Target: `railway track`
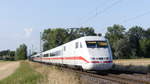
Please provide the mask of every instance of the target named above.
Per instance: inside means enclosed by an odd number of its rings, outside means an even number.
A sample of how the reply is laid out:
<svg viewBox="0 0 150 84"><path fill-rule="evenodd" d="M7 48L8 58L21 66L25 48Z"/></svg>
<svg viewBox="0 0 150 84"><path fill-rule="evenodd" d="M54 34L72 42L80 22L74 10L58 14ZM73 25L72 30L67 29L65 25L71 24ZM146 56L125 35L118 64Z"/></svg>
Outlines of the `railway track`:
<svg viewBox="0 0 150 84"><path fill-rule="evenodd" d="M102 73L104 72L101 73L97 72L99 73L95 72L87 72L79 70L77 70L70 68L66 67L68 68L63 67L59 67L62 69L60 70L66 71L70 71L78 73L80 75L82 75L92 77L96 79L102 79L108 81L110 81L116 84L150 84L150 81L144 80L140 79L142 80L132 78L124 75L125 76L118 75L122 72L118 72L118 74L116 70L115 72L113 71L109 72L111 71L106 72ZM136 77L134 78L138 77L138 75L142 76L144 74L138 74L134 75ZM128 72L130 73L125 73L127 72L123 73L127 75L132 75L132 73ZM150 74L147 74L146 77L150 79ZM100 84L104 84L102 83L97 83ZM49 64L45 64L48 65L49 67ZM54 66L56 65L51 65ZM105 84L107 84L106 82ZM111 82L110 84L112 84Z"/></svg>
<svg viewBox="0 0 150 84"><path fill-rule="evenodd" d="M124 77L112 74L110 74L107 76L114 78L121 79L128 82L124 83L127 84L150 84L150 82L149 81L141 80L133 79L132 77L132 79L126 76L124 76Z"/></svg>
<svg viewBox="0 0 150 84"><path fill-rule="evenodd" d="M74 72L79 73L81 76L81 74L84 75L85 75L99 79L102 79L108 81L114 82L118 84L150 84L150 81L140 80L131 78L127 76L122 76L114 74L109 74L109 73L106 75L102 74L104 73L100 74L88 72L85 72L77 70L70 69L66 68L68 69L65 68L64 70L70 70Z"/></svg>

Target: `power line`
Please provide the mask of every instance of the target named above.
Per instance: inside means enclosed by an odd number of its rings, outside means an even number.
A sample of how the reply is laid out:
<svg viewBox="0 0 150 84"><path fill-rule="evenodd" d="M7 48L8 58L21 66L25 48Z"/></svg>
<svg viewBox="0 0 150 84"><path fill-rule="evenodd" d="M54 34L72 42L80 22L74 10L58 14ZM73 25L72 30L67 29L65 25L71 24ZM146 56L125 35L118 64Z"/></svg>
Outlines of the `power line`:
<svg viewBox="0 0 150 84"><path fill-rule="evenodd" d="M108 2L108 0L105 0L105 2L102 2L102 5L100 4L95 7L97 8L95 8L89 12L87 13L90 14L96 11L95 15L96 13L97 15L97 12L100 7L101 6L107 4L106 2ZM84 19L85 18L87 17L83 17L79 19L81 20L80 21ZM115 0L110 0L113 1Z"/></svg>
<svg viewBox="0 0 150 84"><path fill-rule="evenodd" d="M150 12L150 10L141 14L128 19L122 21L124 22L121 23L127 23L127 22L135 20L144 16L149 14Z"/></svg>
<svg viewBox="0 0 150 84"><path fill-rule="evenodd" d="M123 0L118 0L116 1L105 8L101 11L97 12L92 16L86 19L81 25L85 23L94 18L100 14L101 14L109 10L110 9L114 6L121 2Z"/></svg>

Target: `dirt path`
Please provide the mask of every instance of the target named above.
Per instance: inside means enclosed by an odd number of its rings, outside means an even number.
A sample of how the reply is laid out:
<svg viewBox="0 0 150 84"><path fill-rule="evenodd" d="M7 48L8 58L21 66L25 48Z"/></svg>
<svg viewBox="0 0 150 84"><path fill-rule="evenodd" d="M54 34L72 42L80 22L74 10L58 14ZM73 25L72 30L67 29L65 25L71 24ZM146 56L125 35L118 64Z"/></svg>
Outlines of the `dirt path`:
<svg viewBox="0 0 150 84"><path fill-rule="evenodd" d="M18 62L0 62L0 80L4 79L4 78L9 76L10 75L18 68L20 63Z"/></svg>

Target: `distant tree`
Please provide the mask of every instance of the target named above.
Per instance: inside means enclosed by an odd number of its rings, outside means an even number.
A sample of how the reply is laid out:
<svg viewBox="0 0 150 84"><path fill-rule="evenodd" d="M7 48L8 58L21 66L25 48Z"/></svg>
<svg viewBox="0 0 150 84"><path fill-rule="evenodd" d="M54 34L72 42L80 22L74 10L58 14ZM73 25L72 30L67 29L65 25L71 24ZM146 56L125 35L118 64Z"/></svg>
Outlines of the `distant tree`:
<svg viewBox="0 0 150 84"><path fill-rule="evenodd" d="M114 45L118 44L115 42L119 41L119 40L124 38L125 29L122 25L118 25L116 24L107 28L107 33L106 31L105 37L108 38L110 44L112 49L113 55L117 57L114 53L120 52L115 50L115 46Z"/></svg>
<svg viewBox="0 0 150 84"><path fill-rule="evenodd" d="M123 38L124 37L125 29L122 25L118 25L116 24L107 28L107 33L106 31L105 37L109 39L111 45L112 44L116 42L116 41Z"/></svg>
<svg viewBox="0 0 150 84"><path fill-rule="evenodd" d="M144 39L140 40L139 44L140 42L140 47L142 54L141 53L142 57L150 58L150 39Z"/></svg>
<svg viewBox="0 0 150 84"><path fill-rule="evenodd" d="M4 60L7 59L10 53L10 50L2 50L4 51L0 51L1 60L2 59Z"/></svg>
<svg viewBox="0 0 150 84"><path fill-rule="evenodd" d="M141 53L142 51L142 56L148 58L150 58L150 28L148 28L145 32L145 36L142 40L141 38L139 42Z"/></svg>
<svg viewBox="0 0 150 84"><path fill-rule="evenodd" d="M6 50L2 50L1 52L0 50L0 59L5 60L14 60L15 52L15 51Z"/></svg>
<svg viewBox="0 0 150 84"><path fill-rule="evenodd" d="M16 60L23 60L27 59L27 46L24 44L23 44L19 46L20 47L16 49L15 61Z"/></svg>
<svg viewBox="0 0 150 84"><path fill-rule="evenodd" d="M120 59L124 59L125 57L125 59L130 58L135 58L131 56L132 52L131 53L132 49L130 46L130 44L128 40L129 39L124 38L122 39L121 39L114 43L113 46L115 52L114 53L115 56Z"/></svg>
<svg viewBox="0 0 150 84"><path fill-rule="evenodd" d="M128 32L126 33L128 40L129 38L130 45L133 51L137 57L141 57L142 55L142 53L140 49L140 45L139 41L143 39L144 37L145 39L145 32L143 28L138 26L133 26L135 27L130 28Z"/></svg>
<svg viewBox="0 0 150 84"><path fill-rule="evenodd" d="M91 27L82 27L80 28L79 29L79 33L80 37L85 36L95 36L96 35L95 30Z"/></svg>
<svg viewBox="0 0 150 84"><path fill-rule="evenodd" d="M72 40L76 39L80 37L87 36L95 36L96 34L93 28L91 27L82 27L80 28L74 28L66 29L69 36L67 36L67 42L71 41Z"/></svg>
<svg viewBox="0 0 150 84"><path fill-rule="evenodd" d="M108 27L106 35L105 35L109 40L113 51L113 55L118 58L134 58L149 57L150 55L149 50L150 52L150 42L149 44L150 36L150 29L147 29L145 32L144 28L140 27L141 26L136 26L132 27L126 32L125 33L125 28L123 26L119 25L113 25L112 27Z"/></svg>
<svg viewBox="0 0 150 84"><path fill-rule="evenodd" d="M150 28L148 28L145 32L145 37L148 39L150 39Z"/></svg>
<svg viewBox="0 0 150 84"><path fill-rule="evenodd" d="M68 35L66 30L61 28L56 28L58 29L50 29L44 30L44 32L42 36L42 40L44 41L43 48L44 51L55 47L60 45L66 42L66 38Z"/></svg>

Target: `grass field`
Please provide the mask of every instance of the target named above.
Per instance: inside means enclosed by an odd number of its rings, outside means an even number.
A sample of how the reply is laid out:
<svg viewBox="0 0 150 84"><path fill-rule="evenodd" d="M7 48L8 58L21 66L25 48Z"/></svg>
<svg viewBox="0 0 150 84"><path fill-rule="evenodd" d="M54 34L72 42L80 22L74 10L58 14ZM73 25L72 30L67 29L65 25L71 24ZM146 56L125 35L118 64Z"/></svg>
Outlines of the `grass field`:
<svg viewBox="0 0 150 84"><path fill-rule="evenodd" d="M10 61L0 60L0 62L12 62L14 61Z"/></svg>
<svg viewBox="0 0 150 84"><path fill-rule="evenodd" d="M19 68L11 75L6 78L2 80L0 80L0 84L79 84L80 80L79 81L79 76L75 73L66 71L62 71L59 67L53 66L48 66L41 64L33 62L26 61L22 61Z"/></svg>
<svg viewBox="0 0 150 84"><path fill-rule="evenodd" d="M150 59L121 59L117 60L113 60L114 65L113 68L113 69L117 70L132 71L137 72L141 72L145 73L150 72Z"/></svg>
<svg viewBox="0 0 150 84"><path fill-rule="evenodd" d="M34 70L29 64L30 63L28 63L24 61L22 62L21 63L21 64L19 68L17 69L15 73L14 73L10 76L2 80L0 80L0 84L36 84L42 79L42 75Z"/></svg>
<svg viewBox="0 0 150 84"><path fill-rule="evenodd" d="M5 62L2 60L0 60L0 62Z"/></svg>
<svg viewBox="0 0 150 84"><path fill-rule="evenodd" d="M54 66L48 66L41 64L33 62L26 61L22 61L20 67L17 69L15 73L14 73L10 76L2 80L0 80L0 84L80 84L80 78L78 74L72 72L66 71L62 71L61 68ZM150 71L150 59L121 59L119 60L115 60L113 61L114 63L113 69L129 71L140 71L145 72ZM1 63L6 62L4 61L0 61Z"/></svg>
<svg viewBox="0 0 150 84"><path fill-rule="evenodd" d="M142 66L146 66L150 65L150 59L121 59L117 60L114 60L113 63L118 64L125 65L129 65Z"/></svg>
<svg viewBox="0 0 150 84"><path fill-rule="evenodd" d="M38 72L42 74L44 78L44 80L42 80L42 84L80 84L80 81L79 76L75 73L68 71L62 71L60 67L49 65L51 66L47 66L42 64L37 63L29 62L32 67ZM40 82L39 84L41 84Z"/></svg>

